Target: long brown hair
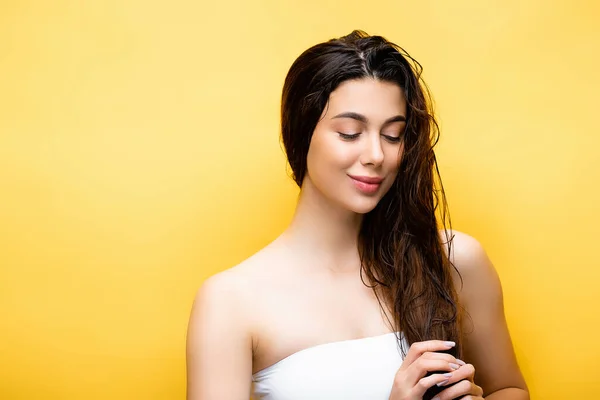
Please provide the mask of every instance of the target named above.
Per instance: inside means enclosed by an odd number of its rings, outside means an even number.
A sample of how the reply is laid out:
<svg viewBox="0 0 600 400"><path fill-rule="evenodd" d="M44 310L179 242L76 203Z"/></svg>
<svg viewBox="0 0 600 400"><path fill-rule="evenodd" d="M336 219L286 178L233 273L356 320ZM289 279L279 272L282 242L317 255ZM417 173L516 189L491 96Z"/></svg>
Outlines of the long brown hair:
<svg viewBox="0 0 600 400"><path fill-rule="evenodd" d="M380 36L370 36L363 31L356 30L348 35L315 45L303 52L293 63L286 77L282 93L281 114L281 131L284 148L296 183L301 187L307 168L307 154L313 132L332 91L342 82L353 79L372 78L395 83L402 88L407 104L407 123L403 137L404 151L395 182L375 208L364 216L359 235L359 252L361 259L361 280L364 272L382 307L380 294L386 306L385 315L391 310L395 330L402 333L409 344L430 339L452 340L458 343L453 352L456 356L461 354L461 313L451 271L454 267L448 258L452 242L447 233L451 225L446 199L433 149L439 138L438 124L434 118L430 93L421 76L423 67L403 49ZM443 242L440 236L440 224L446 237Z"/></svg>

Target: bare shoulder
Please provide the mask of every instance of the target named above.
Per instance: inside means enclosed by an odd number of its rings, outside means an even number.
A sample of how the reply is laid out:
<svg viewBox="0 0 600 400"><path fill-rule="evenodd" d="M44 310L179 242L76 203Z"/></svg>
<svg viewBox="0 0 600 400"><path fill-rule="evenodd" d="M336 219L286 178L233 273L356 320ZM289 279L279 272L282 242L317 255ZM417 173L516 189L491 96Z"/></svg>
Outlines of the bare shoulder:
<svg viewBox="0 0 600 400"><path fill-rule="evenodd" d="M466 233L456 230L440 231L442 243L446 243L446 233L451 242L451 252L448 257L462 273L482 272L476 270L487 269L491 268L487 262L489 259L481 243L474 237Z"/></svg>
<svg viewBox="0 0 600 400"><path fill-rule="evenodd" d="M464 301L476 301L477 294L485 293L489 296L501 296L501 284L496 270L484 248L478 240L469 234L456 230L440 231L440 233L444 249L449 250L446 244L449 239L451 243L449 258L460 274L455 274L456 287Z"/></svg>
<svg viewBox="0 0 600 400"><path fill-rule="evenodd" d="M250 276L248 269L244 267L246 261L235 266L217 273L204 280L198 289L196 295L195 302L198 301L216 306L239 305L245 304L250 286L248 279Z"/></svg>
<svg viewBox="0 0 600 400"><path fill-rule="evenodd" d="M236 265L213 275L204 280L197 291L193 302L192 317L202 316L202 322L213 326L218 330L224 327L235 328L236 332L244 331L251 337L252 325L252 314L254 293L256 288L261 284L260 280L265 274L261 273L265 268L264 264L268 259L269 248L265 248Z"/></svg>
<svg viewBox="0 0 600 400"><path fill-rule="evenodd" d="M236 265L215 274L206 279L200 287L197 293L197 299L205 300L212 303L236 304L241 307L240 314L248 308L249 302L253 297L252 290L262 283L265 283L260 280L270 276L267 272L272 262L275 245L271 243Z"/></svg>
<svg viewBox="0 0 600 400"><path fill-rule="evenodd" d="M224 318L240 321L246 314L244 308L249 297L249 283L244 277L244 270L240 266L236 266L215 274L204 280L198 289L196 293L193 305L193 312L201 308L204 312L206 317L208 312L215 313L210 317L217 318ZM214 321L213 322L222 323L225 321ZM221 317L216 316L221 313Z"/></svg>
<svg viewBox="0 0 600 400"><path fill-rule="evenodd" d="M258 268L257 257L253 256L238 265L213 275L206 279L200 286L195 295L189 319L186 344L187 384L188 400L209 398L232 399L247 398L250 391L253 349L253 332L255 323L252 319L252 302Z"/></svg>
<svg viewBox="0 0 600 400"><path fill-rule="evenodd" d="M507 390L507 397L514 393L514 398L528 399L527 386L518 365L504 312L503 293L499 277L494 266L483 247L474 237L460 231L441 231L442 244L451 239L451 249L449 258L458 272L454 271L454 283L459 296L459 301L469 316L463 319L464 345L464 359L475 366L477 371L475 380L484 390L484 397L501 390Z"/></svg>

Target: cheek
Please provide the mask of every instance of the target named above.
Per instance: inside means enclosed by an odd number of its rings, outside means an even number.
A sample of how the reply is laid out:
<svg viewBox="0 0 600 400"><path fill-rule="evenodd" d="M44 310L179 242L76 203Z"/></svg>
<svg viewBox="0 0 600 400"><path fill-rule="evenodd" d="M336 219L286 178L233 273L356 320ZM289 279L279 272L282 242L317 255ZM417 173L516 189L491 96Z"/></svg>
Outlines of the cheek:
<svg viewBox="0 0 600 400"><path fill-rule="evenodd" d="M336 170L348 168L354 163L356 156L353 151L353 147L343 142L333 135L320 135L314 136L309 149L308 160L309 166L313 164L313 168L325 168L332 172Z"/></svg>
<svg viewBox="0 0 600 400"><path fill-rule="evenodd" d="M403 152L402 147L400 150L396 149L395 150L391 149L390 149L389 153L385 154L386 163L387 167L390 171L391 172L395 170L396 174L399 169L402 158Z"/></svg>

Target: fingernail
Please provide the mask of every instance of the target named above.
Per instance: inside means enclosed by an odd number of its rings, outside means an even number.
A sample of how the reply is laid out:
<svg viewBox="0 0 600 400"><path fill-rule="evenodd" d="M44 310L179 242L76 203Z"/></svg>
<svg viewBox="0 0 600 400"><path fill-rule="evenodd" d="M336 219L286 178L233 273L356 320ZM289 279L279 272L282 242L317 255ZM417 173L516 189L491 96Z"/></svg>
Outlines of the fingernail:
<svg viewBox="0 0 600 400"><path fill-rule="evenodd" d="M467 364L463 361L459 359L456 359L457 363L464 366L465 365Z"/></svg>
<svg viewBox="0 0 600 400"><path fill-rule="evenodd" d="M437 386L439 387L444 385L448 383L449 381L450 380L445 380L443 381L438 383Z"/></svg>
<svg viewBox="0 0 600 400"><path fill-rule="evenodd" d="M453 347L457 344L455 342L451 341L445 341L444 344L445 346L449 347Z"/></svg>
<svg viewBox="0 0 600 400"><path fill-rule="evenodd" d="M452 363L449 363L449 366L453 369L455 370L460 368L460 366L456 364Z"/></svg>
<svg viewBox="0 0 600 400"><path fill-rule="evenodd" d="M449 378L453 376L453 374L451 373L444 373L443 376L448 377L449 377Z"/></svg>
<svg viewBox="0 0 600 400"><path fill-rule="evenodd" d="M437 396L432 399L433 400L440 400L440 398L441 397Z"/></svg>

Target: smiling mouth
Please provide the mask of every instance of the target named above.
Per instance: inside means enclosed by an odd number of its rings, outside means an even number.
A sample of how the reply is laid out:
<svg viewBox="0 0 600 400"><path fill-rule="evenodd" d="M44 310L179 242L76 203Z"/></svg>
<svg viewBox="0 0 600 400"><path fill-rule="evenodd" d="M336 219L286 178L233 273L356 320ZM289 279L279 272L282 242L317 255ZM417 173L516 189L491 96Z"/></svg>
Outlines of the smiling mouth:
<svg viewBox="0 0 600 400"><path fill-rule="evenodd" d="M378 177L360 176L348 175L353 179L362 182L372 184L380 184L383 180L383 178Z"/></svg>
<svg viewBox="0 0 600 400"><path fill-rule="evenodd" d="M384 179L378 178L357 177L349 176L351 179L355 187L361 192L365 194L372 194L376 193L379 189L383 180Z"/></svg>

